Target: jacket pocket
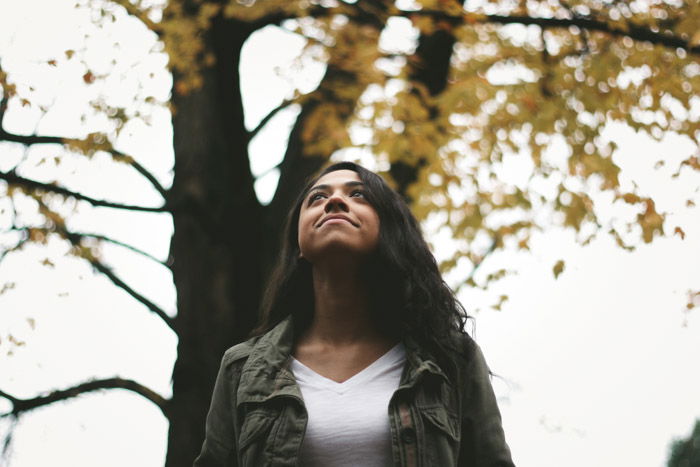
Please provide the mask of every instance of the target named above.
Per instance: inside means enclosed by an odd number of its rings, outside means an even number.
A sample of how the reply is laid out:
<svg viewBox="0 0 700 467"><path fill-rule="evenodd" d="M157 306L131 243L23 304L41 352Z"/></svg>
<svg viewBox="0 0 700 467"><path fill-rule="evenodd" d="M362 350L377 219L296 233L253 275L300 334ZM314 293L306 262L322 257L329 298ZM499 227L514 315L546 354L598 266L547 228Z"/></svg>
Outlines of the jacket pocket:
<svg viewBox="0 0 700 467"><path fill-rule="evenodd" d="M420 409L424 419L428 425L445 435L454 442L459 442L460 438L458 427L457 417L447 411L444 407L438 406L434 407Z"/></svg>
<svg viewBox="0 0 700 467"><path fill-rule="evenodd" d="M434 406L427 408L420 408L422 427L422 441L419 447L422 452L421 456L422 460L421 465L429 466L453 467L458 465L460 441L459 423L456 416L451 413L443 406Z"/></svg>
<svg viewBox="0 0 700 467"><path fill-rule="evenodd" d="M276 418L276 412L268 409L255 409L248 413L244 419L241 428L238 443L238 453L243 465L262 465L262 458L266 440L271 430L272 425Z"/></svg>

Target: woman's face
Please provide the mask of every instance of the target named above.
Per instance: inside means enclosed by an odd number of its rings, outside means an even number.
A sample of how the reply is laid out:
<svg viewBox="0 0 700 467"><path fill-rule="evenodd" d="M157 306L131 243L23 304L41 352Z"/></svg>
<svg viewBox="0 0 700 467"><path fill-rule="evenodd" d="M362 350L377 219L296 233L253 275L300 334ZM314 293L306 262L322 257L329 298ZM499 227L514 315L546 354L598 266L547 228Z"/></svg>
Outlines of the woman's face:
<svg viewBox="0 0 700 467"><path fill-rule="evenodd" d="M357 173L351 170L337 170L322 176L312 187L304 198L300 210L298 228L298 242L301 255L313 265L318 258L328 258L337 253L365 256L375 250L378 242L380 221L377 213L364 196L364 186Z"/></svg>

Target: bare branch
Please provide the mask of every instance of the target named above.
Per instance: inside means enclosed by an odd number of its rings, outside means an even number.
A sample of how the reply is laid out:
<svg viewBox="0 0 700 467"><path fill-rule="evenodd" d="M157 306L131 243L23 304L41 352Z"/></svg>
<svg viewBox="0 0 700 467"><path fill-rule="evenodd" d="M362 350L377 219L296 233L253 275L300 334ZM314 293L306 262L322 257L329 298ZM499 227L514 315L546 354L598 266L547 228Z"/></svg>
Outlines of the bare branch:
<svg viewBox="0 0 700 467"><path fill-rule="evenodd" d="M7 95L3 95L0 99L0 132L2 132L2 125L6 111L7 111L8 103L8 97ZM2 68L0 68L0 73L2 73Z"/></svg>
<svg viewBox="0 0 700 467"><path fill-rule="evenodd" d="M148 17L147 12L143 11L133 4L128 0L109 0L115 4L123 7L129 15L134 17L138 19L149 29L158 35L159 37L162 36L162 30L159 24L155 23Z"/></svg>
<svg viewBox="0 0 700 467"><path fill-rule="evenodd" d="M12 411L0 415L0 417L5 417L11 415L17 416L22 413L63 400L73 398L85 393L101 390L110 389L125 389L136 393L157 405L166 417L169 401L155 391L132 380L115 377L101 380L93 380L82 383L67 389L60 390L56 390L45 395L27 399L20 399L0 390L0 396L11 402L12 406Z"/></svg>
<svg viewBox="0 0 700 467"><path fill-rule="evenodd" d="M276 10L256 20L252 23L253 27L257 30L269 25L278 25L288 19L298 18L299 15L284 11ZM307 17L318 18L324 16L329 16L338 11L338 7L326 7L318 5L313 5L305 9L305 16Z"/></svg>
<svg viewBox="0 0 700 467"><path fill-rule="evenodd" d="M170 212L166 204L160 207L149 207L116 203L103 200L99 200L67 189L58 185L51 184L40 182L22 177L18 175L12 170L8 172L0 172L0 180L5 180L10 184L19 185L34 190L53 193L87 202L94 206L145 212Z"/></svg>
<svg viewBox="0 0 700 467"><path fill-rule="evenodd" d="M499 242L499 238L495 237L492 242L492 243L488 249L484 254L480 256L476 263L474 264L472 269L469 275L464 282L465 283L474 282L474 277L476 273L487 257L494 252Z"/></svg>
<svg viewBox="0 0 700 467"><path fill-rule="evenodd" d="M12 443L14 432L18 423L18 418L14 417L10 424L4 440L2 443L2 448L0 451L0 461L5 463L0 465L9 465L10 448Z"/></svg>
<svg viewBox="0 0 700 467"><path fill-rule="evenodd" d="M281 170L281 167L284 161L280 161L279 163L273 166L268 168L261 173L254 177L257 179L264 177L269 174L276 170Z"/></svg>
<svg viewBox="0 0 700 467"><path fill-rule="evenodd" d="M147 308L158 316L177 334L175 327L174 320L169 316L162 309L145 297L133 289L114 273L110 268L100 261L94 258L88 260L94 268L106 276L115 285L121 288L135 299L147 307Z"/></svg>
<svg viewBox="0 0 700 467"><path fill-rule="evenodd" d="M110 243L127 249L135 253L145 257L167 268L170 268L167 264L149 253L124 242L100 234L66 231L68 234L77 238L90 238ZM3 256L10 252L21 248L22 244L29 240L29 237L31 230L40 230L42 229L49 230L44 227L20 227L14 226L5 231L11 231L22 232L27 235L21 240L15 246L0 252L0 261L2 261ZM63 232L56 232L57 234L64 235Z"/></svg>
<svg viewBox="0 0 700 467"><path fill-rule="evenodd" d="M677 35L661 32L656 32L647 27L636 25L630 22L622 26L615 26L600 20L589 17L578 16L571 18L554 18L534 17L519 15L493 15L479 14L451 15L442 11L430 10L421 10L412 12L403 12L402 16L408 17L415 16L427 16L446 21L454 25L458 25L467 22L505 24L537 25L543 28L564 28L577 27L583 30L604 32L616 37L629 37L634 40L647 42L672 48L681 48L690 53L700 55L700 45L692 46L689 40Z"/></svg>
<svg viewBox="0 0 700 467"><path fill-rule="evenodd" d="M569 19L547 18L535 18L524 16L509 16L489 15L488 17L490 22L505 24L511 24L515 23L528 25L532 24L548 28L553 27L566 28L574 26L584 30L604 32L616 37L624 37L626 36L638 41L646 41L654 44L661 45L672 48L681 48L693 54L700 54L700 46L691 46L689 40L681 38L677 35L655 32L646 27L627 24L625 30L621 27L615 27L605 22L590 18L582 17L577 17Z"/></svg>
<svg viewBox="0 0 700 467"><path fill-rule="evenodd" d="M133 158L116 150L112 150L111 152L113 156L128 158L128 164L132 166L137 172L146 178L165 200L167 196L167 191L160 183L151 172L150 172L138 162Z"/></svg>
<svg viewBox="0 0 700 467"><path fill-rule="evenodd" d="M249 140L252 140L263 127L280 111L284 109L297 101L294 99L284 101L279 105L267 114L258 124L254 129L249 132Z"/></svg>
<svg viewBox="0 0 700 467"><path fill-rule="evenodd" d="M73 233L73 234L83 238L92 238L98 240L104 241L127 249L142 256L151 260L167 268L171 268L167 264L149 253L131 245L109 237L100 234L84 233Z"/></svg>
<svg viewBox="0 0 700 467"><path fill-rule="evenodd" d="M30 240L29 236L27 234L27 236L19 240L14 246L0 250L0 264L4 260L7 255L8 254L15 251L21 250L24 245Z"/></svg>
<svg viewBox="0 0 700 467"><path fill-rule="evenodd" d="M120 278L106 265L93 256L79 255L86 260L98 271L105 275L114 285L118 286L158 316L175 332L174 321L164 310L129 286ZM163 262L158 260L147 253L140 250L132 246L118 241L102 235L92 234L83 234L68 231L63 225L56 224L50 229L46 228L33 230L41 230L53 232L58 235L67 240L75 247L81 248L85 246L81 243L83 238L93 238L111 242L118 245L125 247L150 258L167 267ZM9 252L18 249L25 243L30 240L32 227L13 227L9 230L25 232L26 236L19 241L16 246L4 251L0 255L0 260Z"/></svg>
<svg viewBox="0 0 700 467"><path fill-rule="evenodd" d="M65 142L64 138L53 136L27 135L18 135L7 132L0 128L0 140L3 141L19 143L26 146L36 144L64 144Z"/></svg>
<svg viewBox="0 0 700 467"><path fill-rule="evenodd" d="M3 96L0 100L0 129L8 106L7 102L8 102L7 96ZM0 72L1 74L1 69Z"/></svg>
<svg viewBox="0 0 700 467"><path fill-rule="evenodd" d="M30 135L19 135L7 132L0 126L0 141L14 142L28 146L38 144L69 144L76 140L54 136ZM109 153L120 162L128 164L151 183L161 196L166 197L168 192L153 175L132 157L124 153L113 148L108 149L103 148L99 149ZM2 106L5 101L0 104L0 110L2 110Z"/></svg>
<svg viewBox="0 0 700 467"><path fill-rule="evenodd" d="M141 303L158 316L177 334L175 328L173 319L162 309L154 303L133 289L114 273L110 268L95 257L91 256L87 257L83 256L95 269L103 274L115 285L121 288L135 299ZM75 247L83 247L81 241L83 237L81 235L67 231L64 227L56 225L56 231L70 242Z"/></svg>

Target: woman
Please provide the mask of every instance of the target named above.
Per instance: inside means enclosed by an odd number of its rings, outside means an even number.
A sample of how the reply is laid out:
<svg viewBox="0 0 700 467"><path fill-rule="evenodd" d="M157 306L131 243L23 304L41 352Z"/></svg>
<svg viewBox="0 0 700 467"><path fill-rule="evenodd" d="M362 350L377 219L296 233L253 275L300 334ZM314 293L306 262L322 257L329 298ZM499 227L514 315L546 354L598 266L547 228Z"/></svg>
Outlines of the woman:
<svg viewBox="0 0 700 467"><path fill-rule="evenodd" d="M251 339L228 350L223 358L206 424L206 440L194 466L436 466L513 467L509 450L504 439L500 415L489 379L489 371L479 348L463 330L466 314L444 282L417 223L402 199L377 175L353 163L335 163L305 186L290 214L285 231L281 256L263 304L262 323Z"/></svg>

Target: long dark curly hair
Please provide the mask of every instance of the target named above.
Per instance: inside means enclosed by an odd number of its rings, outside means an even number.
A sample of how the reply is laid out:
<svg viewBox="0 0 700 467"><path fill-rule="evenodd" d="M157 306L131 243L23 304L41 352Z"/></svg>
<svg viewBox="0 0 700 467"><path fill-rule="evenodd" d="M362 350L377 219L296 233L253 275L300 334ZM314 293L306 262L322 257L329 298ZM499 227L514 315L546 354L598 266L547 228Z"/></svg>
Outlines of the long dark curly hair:
<svg viewBox="0 0 700 467"><path fill-rule="evenodd" d="M329 166L309 181L299 195L288 216L283 233L282 246L277 264L272 274L262 302L260 323L252 335L262 335L291 314L296 329L306 327L313 316L314 298L310 263L301 257L298 242L298 225L301 205L308 192L323 175L339 170L351 170L357 173L364 186L365 199L375 208L380 220L380 231L377 249L364 266L373 315L383 331L401 338L409 337L422 348L432 353L439 360L446 358L456 333L465 334L466 312L442 278L436 262L423 237L418 223L401 196L389 187L380 176L354 163L340 162Z"/></svg>

